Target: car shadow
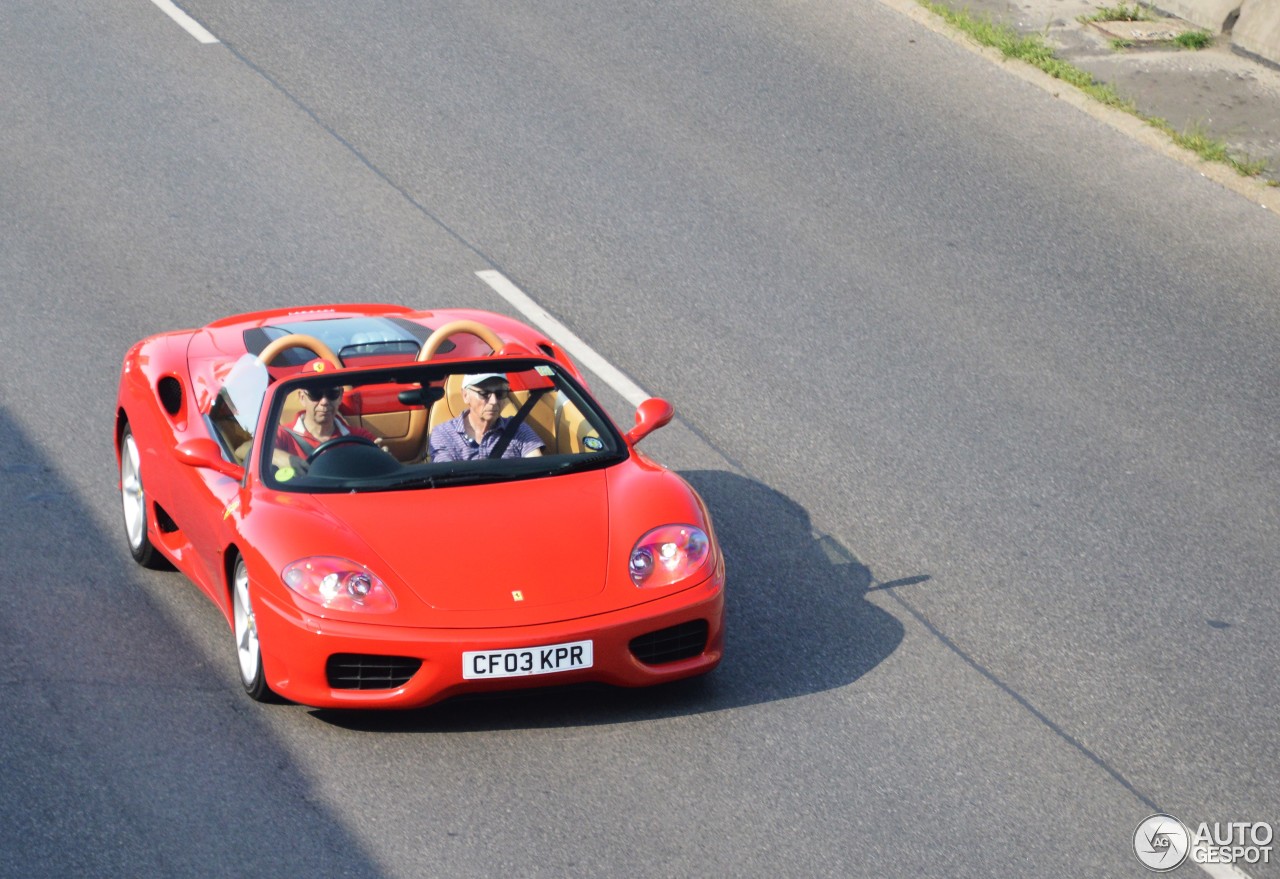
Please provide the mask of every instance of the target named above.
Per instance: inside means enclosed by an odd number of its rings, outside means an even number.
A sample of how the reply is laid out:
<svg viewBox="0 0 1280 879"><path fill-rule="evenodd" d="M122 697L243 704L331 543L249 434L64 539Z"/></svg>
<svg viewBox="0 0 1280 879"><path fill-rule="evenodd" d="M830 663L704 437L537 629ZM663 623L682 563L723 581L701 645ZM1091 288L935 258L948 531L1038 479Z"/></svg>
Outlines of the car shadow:
<svg viewBox="0 0 1280 879"><path fill-rule="evenodd" d="M246 875L379 877L387 873L343 811L329 808L322 786L296 759L269 708L251 703L239 690L230 634L218 610L178 573L143 571L130 559L118 502L85 485L109 486L114 477L109 440L74 447L95 464L58 459L42 435L31 435L0 404L0 535L4 537L7 597L0 609L0 660L3 664L0 779L4 808L0 829L1 877L104 876L159 877ZM225 649L211 662L174 610L220 634ZM109 531L96 525L103 510L116 514ZM79 483L64 475L78 466L83 474Z"/></svg>
<svg viewBox="0 0 1280 879"><path fill-rule="evenodd" d="M885 659L901 642L904 629L899 620L865 598L876 586L871 570L831 537L814 533L807 511L788 497L759 482L724 471L703 470L681 473L707 501L727 563L725 656L718 670L704 677L640 690L605 687L550 688L483 697L459 698L422 709L387 713L313 709L315 717L343 728L387 732L471 731L622 723L737 708L817 693L852 684Z"/></svg>

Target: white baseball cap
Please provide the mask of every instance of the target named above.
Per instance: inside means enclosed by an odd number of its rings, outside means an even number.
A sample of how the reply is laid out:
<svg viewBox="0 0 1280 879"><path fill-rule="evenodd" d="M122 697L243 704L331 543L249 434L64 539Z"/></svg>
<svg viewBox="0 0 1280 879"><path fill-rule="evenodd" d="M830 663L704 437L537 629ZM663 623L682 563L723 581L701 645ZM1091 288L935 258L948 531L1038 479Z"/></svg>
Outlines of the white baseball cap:
<svg viewBox="0 0 1280 879"><path fill-rule="evenodd" d="M465 374L462 381L463 387L473 387L478 386L487 381L495 379L502 381L504 383L509 384L507 376L501 373L477 373L477 374Z"/></svg>

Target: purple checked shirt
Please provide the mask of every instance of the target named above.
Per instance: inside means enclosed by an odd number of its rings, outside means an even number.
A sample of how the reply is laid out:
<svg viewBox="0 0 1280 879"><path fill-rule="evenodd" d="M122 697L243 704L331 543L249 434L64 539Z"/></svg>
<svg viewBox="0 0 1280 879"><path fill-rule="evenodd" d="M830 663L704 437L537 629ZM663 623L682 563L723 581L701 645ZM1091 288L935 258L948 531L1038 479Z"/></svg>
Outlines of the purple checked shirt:
<svg viewBox="0 0 1280 879"><path fill-rule="evenodd" d="M463 425L464 414L437 426L431 433L429 441L430 461L441 462L487 458L496 445L510 419L500 418L496 426L485 433L478 444L467 435ZM503 458L523 457L543 447L544 443L528 424L520 424L503 454Z"/></svg>

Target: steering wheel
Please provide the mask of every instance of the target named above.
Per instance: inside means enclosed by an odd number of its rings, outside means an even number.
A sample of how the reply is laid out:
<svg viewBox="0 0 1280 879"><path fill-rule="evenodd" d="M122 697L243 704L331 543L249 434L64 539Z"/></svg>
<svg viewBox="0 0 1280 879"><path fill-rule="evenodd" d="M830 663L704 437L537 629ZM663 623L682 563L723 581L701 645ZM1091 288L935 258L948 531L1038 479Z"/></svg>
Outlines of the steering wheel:
<svg viewBox="0 0 1280 879"><path fill-rule="evenodd" d="M305 459L307 465L309 466L322 454L333 448L346 444L359 444L378 448L377 444L366 437L353 434L346 434L332 437L318 445Z"/></svg>
<svg viewBox="0 0 1280 879"><path fill-rule="evenodd" d="M491 328L477 321L466 319L460 319L444 324L433 332L424 343L416 359L420 362L427 361L436 354L445 341L453 335L464 334L474 335L496 352L503 346L503 342Z"/></svg>
<svg viewBox="0 0 1280 879"><path fill-rule="evenodd" d="M340 358L322 341L310 335L295 333L278 338L267 345L258 355L259 361L265 366L269 366L280 353L291 348L301 348L306 349L327 362L334 368L341 369L343 364Z"/></svg>

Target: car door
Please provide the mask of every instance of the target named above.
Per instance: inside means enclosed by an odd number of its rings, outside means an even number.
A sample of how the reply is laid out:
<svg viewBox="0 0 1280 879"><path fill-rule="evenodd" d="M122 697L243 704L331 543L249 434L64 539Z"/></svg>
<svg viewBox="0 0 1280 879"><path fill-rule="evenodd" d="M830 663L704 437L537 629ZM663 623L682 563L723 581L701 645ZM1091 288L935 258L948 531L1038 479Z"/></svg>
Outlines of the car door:
<svg viewBox="0 0 1280 879"><path fill-rule="evenodd" d="M248 460L268 384L267 370L253 355L244 355L232 368L203 418L220 458L217 468L201 465L199 456L185 460L189 466L180 468L186 496L184 505L185 521L179 523L187 534L192 563L188 567L193 577L217 604L225 609L228 603L224 565L224 549L234 540L244 493L244 465Z"/></svg>

